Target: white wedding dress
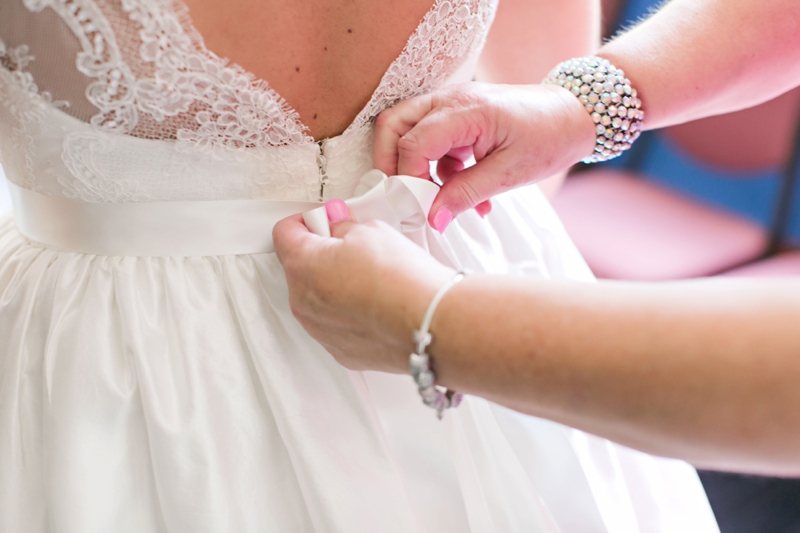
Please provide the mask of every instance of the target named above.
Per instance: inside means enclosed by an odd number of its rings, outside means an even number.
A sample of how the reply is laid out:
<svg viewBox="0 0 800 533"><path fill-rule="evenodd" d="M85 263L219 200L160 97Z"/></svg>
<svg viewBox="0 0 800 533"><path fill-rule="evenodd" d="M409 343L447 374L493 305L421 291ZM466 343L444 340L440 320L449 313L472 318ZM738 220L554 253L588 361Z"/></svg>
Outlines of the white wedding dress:
<svg viewBox="0 0 800 533"><path fill-rule="evenodd" d="M14 215L0 220L0 533L311 532L717 532L717 527L693 468L683 463L651 457L559 425L521 415L472 397L440 421L420 401L410 377L346 371L303 331L290 312L283 273L270 244L270 226L277 218L318 205L319 200L352 197L361 176L371 168L372 121L381 109L470 74L494 15L495 0L437 0L383 78L367 106L341 136L318 143L309 137L297 116L266 83L209 52L191 26L187 10L173 0L0 0L0 156L14 196ZM464 266L476 270L593 281L538 188L530 188L497 198L487 221L467 212L448 228L445 240Z"/></svg>

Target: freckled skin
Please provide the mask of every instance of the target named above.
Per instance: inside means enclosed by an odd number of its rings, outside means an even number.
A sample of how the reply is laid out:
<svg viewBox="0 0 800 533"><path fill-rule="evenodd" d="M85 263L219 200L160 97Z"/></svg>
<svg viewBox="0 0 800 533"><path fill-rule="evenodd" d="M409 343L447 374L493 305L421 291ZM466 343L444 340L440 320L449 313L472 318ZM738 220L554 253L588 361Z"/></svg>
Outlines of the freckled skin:
<svg viewBox="0 0 800 533"><path fill-rule="evenodd" d="M203 37L206 47L218 55L229 59L268 83L294 108L315 139L327 138L341 133L365 106L386 70L401 51L421 20L433 5L434 0L329 0L233 0L223 3L216 0L186 0L194 25Z"/></svg>

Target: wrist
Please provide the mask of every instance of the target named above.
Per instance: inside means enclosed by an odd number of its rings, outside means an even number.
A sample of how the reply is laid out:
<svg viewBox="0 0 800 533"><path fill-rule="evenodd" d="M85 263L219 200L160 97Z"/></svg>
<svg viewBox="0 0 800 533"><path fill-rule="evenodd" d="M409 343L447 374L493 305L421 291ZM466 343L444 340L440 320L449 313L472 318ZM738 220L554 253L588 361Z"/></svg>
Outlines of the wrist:
<svg viewBox="0 0 800 533"><path fill-rule="evenodd" d="M381 299L378 305L384 309L376 308L374 314L376 327L387 328L381 334L386 335L391 341L393 355L390 362L392 372L409 374L408 358L414 347L413 333L420 328L428 307L439 289L453 277L456 271L437 263L435 267L424 272L416 272L410 276L395 272L390 273L387 286L389 298Z"/></svg>
<svg viewBox="0 0 800 533"><path fill-rule="evenodd" d="M591 152L580 160L584 163L595 163L609 160L618 157L638 139L643 128L643 113L637 91L625 75L624 71L618 68L607 59L595 56L570 59L557 65L544 81L545 85L554 85L568 90L578 101L590 117L595 126L595 144Z"/></svg>
<svg viewBox="0 0 800 533"><path fill-rule="evenodd" d="M464 271L459 271L438 290L426 310L421 326L413 332L414 350L409 357L409 364L411 373L417 385L424 404L436 410L438 418L442 418L444 410L456 407L461 403L463 395L448 388L444 390L438 385L429 348L434 340L431 331L432 322L441 301L454 286L464 279L465 275Z"/></svg>
<svg viewBox="0 0 800 533"><path fill-rule="evenodd" d="M592 154L596 145L596 125L580 100L573 95L570 91L559 85L543 85L547 90L551 91L558 100L560 111L557 116L561 122L560 130L556 137L567 146L560 152L564 154L564 159L559 168L567 168L578 163L588 155Z"/></svg>
<svg viewBox="0 0 800 533"><path fill-rule="evenodd" d="M428 276L415 280L408 288L408 294L402 320L403 338L406 347L413 347L412 337L414 331L419 329L423 321L425 314L438 291L453 278L456 272L453 268L442 267Z"/></svg>

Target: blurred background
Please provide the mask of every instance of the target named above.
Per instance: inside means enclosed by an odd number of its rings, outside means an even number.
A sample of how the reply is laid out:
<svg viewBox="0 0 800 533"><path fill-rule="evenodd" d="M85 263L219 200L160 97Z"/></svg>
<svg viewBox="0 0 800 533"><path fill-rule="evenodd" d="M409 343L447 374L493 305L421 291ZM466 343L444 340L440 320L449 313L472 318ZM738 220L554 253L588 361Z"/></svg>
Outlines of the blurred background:
<svg viewBox="0 0 800 533"><path fill-rule="evenodd" d="M800 276L800 192L797 185L800 148L800 91L794 90L758 107L644 134L625 156L602 164L576 167L552 200L565 226L597 277L610 279L656 281L712 276L759 277ZM699 473L723 533L800 533L800 480L749 476L704 471ZM664 2L652 0L603 0L604 34L608 38L646 16Z"/></svg>
<svg viewBox="0 0 800 533"><path fill-rule="evenodd" d="M603 164L577 168L554 199L554 206L596 275L601 278L639 280L669 280L715 275L760 276L800 274L800 195L796 190L800 120L800 91L795 90L755 108L646 133L625 156ZM660 3L653 0L604 0L605 32L607 37L643 18Z"/></svg>

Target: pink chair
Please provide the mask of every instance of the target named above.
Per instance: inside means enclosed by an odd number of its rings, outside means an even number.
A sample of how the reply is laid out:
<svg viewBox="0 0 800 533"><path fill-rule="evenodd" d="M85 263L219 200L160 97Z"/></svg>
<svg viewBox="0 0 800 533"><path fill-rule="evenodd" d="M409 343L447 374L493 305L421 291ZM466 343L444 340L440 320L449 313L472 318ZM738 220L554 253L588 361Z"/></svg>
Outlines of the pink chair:
<svg viewBox="0 0 800 533"><path fill-rule="evenodd" d="M796 277L800 276L800 251L792 251L783 253L763 260L730 270L722 274L723 276L742 277Z"/></svg>
<svg viewBox="0 0 800 533"><path fill-rule="evenodd" d="M741 169L780 165L790 159L779 204L775 207L776 221L772 232L745 218L689 199L663 186L642 179L633 171L597 168L571 176L553 199L553 205L577 246L596 275L601 278L660 281L713 275L736 267L777 251L782 244L794 180L787 178L796 170L795 141L800 105L800 91L794 91L752 109L673 127L666 131L670 140L695 157L710 164Z"/></svg>
<svg viewBox="0 0 800 533"><path fill-rule="evenodd" d="M553 201L553 205L572 238L596 276L603 278L656 281L704 276L721 271L732 265L748 262L760 256L768 244L768 235L761 227L745 219L698 203L660 186L645 181L629 173L598 170L586 176L568 179Z"/></svg>

